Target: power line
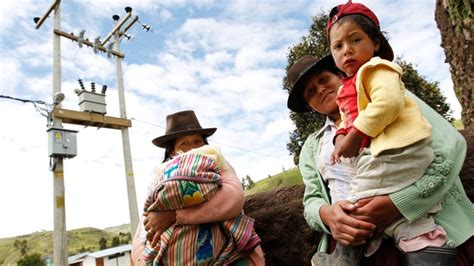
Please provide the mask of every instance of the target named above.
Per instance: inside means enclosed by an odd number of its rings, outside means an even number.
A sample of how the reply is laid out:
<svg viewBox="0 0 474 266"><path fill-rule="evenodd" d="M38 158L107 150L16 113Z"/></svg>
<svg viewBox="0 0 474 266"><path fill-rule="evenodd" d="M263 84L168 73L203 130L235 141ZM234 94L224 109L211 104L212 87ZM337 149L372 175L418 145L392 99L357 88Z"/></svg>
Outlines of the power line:
<svg viewBox="0 0 474 266"><path fill-rule="evenodd" d="M43 116L48 117L49 111L52 107L52 105L45 102L41 100L37 100L23 99L5 95L0 95L0 98L8 99L18 101L25 103L32 103L37 111ZM38 105L43 105L46 107L42 107Z"/></svg>
<svg viewBox="0 0 474 266"><path fill-rule="evenodd" d="M244 148L229 144L224 143L219 141L213 140L210 141L213 142L220 144L221 145L222 145L237 149L247 152L256 154L262 156L278 159L279 158L270 155L255 151ZM135 118L129 118L132 120L146 124L164 129L165 127L158 125L145 121Z"/></svg>
<svg viewBox="0 0 474 266"><path fill-rule="evenodd" d="M12 99L13 100L20 101L25 103L28 102L42 104L47 105L47 103L41 100L35 100L23 99L10 96L2 95L0 95L0 98Z"/></svg>

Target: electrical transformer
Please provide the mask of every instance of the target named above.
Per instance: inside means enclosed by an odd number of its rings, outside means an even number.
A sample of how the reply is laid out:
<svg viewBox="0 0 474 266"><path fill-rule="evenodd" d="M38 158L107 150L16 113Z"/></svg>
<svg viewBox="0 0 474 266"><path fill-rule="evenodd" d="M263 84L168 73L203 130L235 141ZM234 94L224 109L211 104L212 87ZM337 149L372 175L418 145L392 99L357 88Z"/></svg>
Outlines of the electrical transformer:
<svg viewBox="0 0 474 266"><path fill-rule="evenodd" d="M106 114L105 94L101 94L84 90L80 90L78 91L79 101L80 111L88 112L92 112L102 114Z"/></svg>

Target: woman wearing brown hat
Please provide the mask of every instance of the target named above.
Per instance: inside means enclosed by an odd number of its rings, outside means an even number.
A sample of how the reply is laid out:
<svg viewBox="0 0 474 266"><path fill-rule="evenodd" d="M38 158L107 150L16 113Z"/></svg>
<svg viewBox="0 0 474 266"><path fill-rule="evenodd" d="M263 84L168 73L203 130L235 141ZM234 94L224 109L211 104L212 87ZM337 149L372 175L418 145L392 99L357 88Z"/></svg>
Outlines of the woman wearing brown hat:
<svg viewBox="0 0 474 266"><path fill-rule="evenodd" d="M189 206L185 208L166 211L149 211L144 212L143 228L138 228L133 241L132 256L135 264L144 265L150 254L148 249L149 243L155 244L160 241L162 233L173 226L174 231L177 225L182 232L200 232L199 225L204 224L219 226L237 217L241 217L244 201L244 195L242 186L233 168L221 157L219 170L216 175L219 179L220 187L204 201L198 205ZM154 145L165 149L163 164L157 168L157 182L162 178L163 172L176 166L178 161L188 155L196 161L206 156L192 157L189 153L207 148L207 138L215 133L216 128L202 128L194 112L187 110L168 115L165 134L156 138L152 141ZM201 255L205 253L207 259L211 261L220 255L219 259L223 258L222 253L216 252L215 247L210 253L206 251L197 256L196 254L188 254L193 252L189 246L189 242L178 243L178 240L173 240L179 245L186 243L181 255L176 249L171 250L173 258L161 259L161 263L168 262L164 265L193 265L197 262L187 261L182 258L203 259ZM253 252L244 252L248 257L243 259L251 265L264 265L263 252L260 247L252 244ZM188 241L193 237L184 237L182 233L179 241ZM194 168L187 173L197 173ZM231 261L235 261L235 255L232 255ZM242 261L242 253L237 256ZM186 231L181 229L190 225ZM204 226L203 232L210 227ZM147 249L144 248L147 242Z"/></svg>
<svg viewBox="0 0 474 266"><path fill-rule="evenodd" d="M433 126L433 148L438 157L437 163L430 166L423 177L413 185L391 194L363 199L353 204L348 201L334 201L332 197L335 193L347 193L345 188L354 174L354 168L348 161L337 164L331 164L330 157L334 147L332 140L341 118L336 101L336 94L341 84L341 76L330 55L320 59L313 56L304 56L288 69L287 78L291 88L288 100L288 108L296 112L316 112L326 115L326 123L323 128L307 137L300 154L299 167L306 187L304 197L304 215L310 227L324 233L318 248L318 252L329 252L334 250L337 241L343 245L358 246L365 244L373 235L383 232L386 227L402 217L411 222L419 218L439 202L443 207L434 217L436 224L441 224L447 232L447 248L456 248L458 253L458 262L462 265L472 265L474 261L474 206L467 197L458 176L466 151L466 143L462 136L441 116L411 93L407 92L409 96L417 101L424 115ZM444 252L440 259L449 259L449 249L433 249L427 248L404 257L391 240L384 239L380 248L374 255L362 258L359 265L397 265L424 262L427 254ZM360 258L351 258L350 265ZM320 260L313 258L312 263ZM456 252L452 253L452 257L456 257Z"/></svg>

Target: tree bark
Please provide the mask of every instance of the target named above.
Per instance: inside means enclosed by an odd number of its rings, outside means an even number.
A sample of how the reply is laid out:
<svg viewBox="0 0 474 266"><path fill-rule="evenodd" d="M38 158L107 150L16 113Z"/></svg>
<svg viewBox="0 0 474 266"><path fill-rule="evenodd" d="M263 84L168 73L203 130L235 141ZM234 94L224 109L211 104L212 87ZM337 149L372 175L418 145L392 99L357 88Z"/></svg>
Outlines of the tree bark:
<svg viewBox="0 0 474 266"><path fill-rule="evenodd" d="M450 69L455 91L462 108L462 119L466 129L474 128L474 108L473 103L474 99L474 47L473 43L474 19L474 10L472 0L465 1L461 0L436 0L435 18L438 27L441 33L441 45L445 52L446 58L446 62L450 64Z"/></svg>

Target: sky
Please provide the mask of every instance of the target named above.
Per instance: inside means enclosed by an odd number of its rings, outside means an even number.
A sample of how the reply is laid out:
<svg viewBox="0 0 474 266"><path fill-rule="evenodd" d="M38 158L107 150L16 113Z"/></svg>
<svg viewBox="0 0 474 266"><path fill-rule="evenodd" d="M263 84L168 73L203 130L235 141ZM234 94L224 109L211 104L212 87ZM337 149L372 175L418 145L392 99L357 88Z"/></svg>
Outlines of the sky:
<svg viewBox="0 0 474 266"><path fill-rule="evenodd" d="M285 147L294 128L286 106L287 94L282 88L289 48L308 34L312 16L326 12L343 1L319 0L215 0L199 1L177 0L95 1L89 0L77 1L63 0L61 4L61 30L78 35L81 30L86 30L85 37L92 40L99 36L103 39L114 27L112 15L125 16L124 7L131 6L140 20L129 29L130 40L123 39L119 45L126 58L122 61L127 116L134 125L129 129L135 188L140 212L149 183L153 180L153 168L161 162L164 151L152 145L151 140L164 133L166 115L183 110L193 109L203 127L218 127L216 133L209 139L210 143L219 147L240 178L248 175L255 181L294 167L292 157ZM46 119L31 104L0 98L0 116L3 122L0 132L0 212L2 216L0 238L53 229L53 178L49 165ZM66 224L68 230L85 227L105 228L130 222L121 135L120 130L62 124L67 129L77 130L77 157L64 160ZM53 14L36 30L32 18L43 16L54 1L1 0L0 6L0 95L52 103ZM434 18L435 0L372 0L363 2L376 13L396 55L415 65L418 72L430 81L436 81L454 111L453 117L460 118L460 106L455 97L448 65L440 45L441 39ZM88 90L93 81L99 89L103 84L109 86L106 95L107 115L119 117L116 67L114 58L109 58L103 53L95 54L92 49L61 37L61 89L66 97L62 104L64 108L79 111L78 98L73 90L79 87L77 79L82 78ZM151 25L153 31L145 32L139 23Z"/></svg>

